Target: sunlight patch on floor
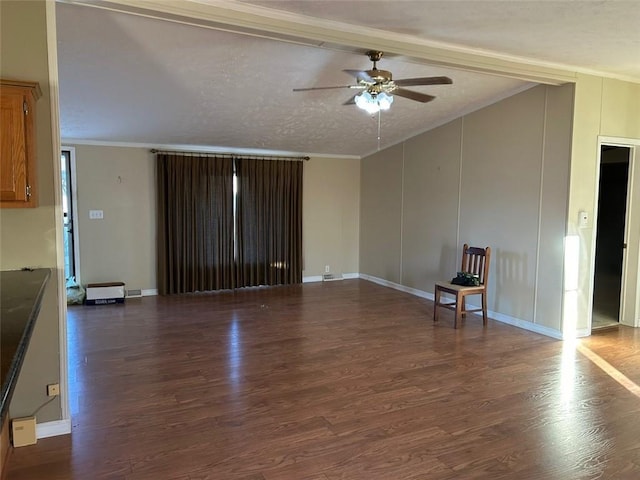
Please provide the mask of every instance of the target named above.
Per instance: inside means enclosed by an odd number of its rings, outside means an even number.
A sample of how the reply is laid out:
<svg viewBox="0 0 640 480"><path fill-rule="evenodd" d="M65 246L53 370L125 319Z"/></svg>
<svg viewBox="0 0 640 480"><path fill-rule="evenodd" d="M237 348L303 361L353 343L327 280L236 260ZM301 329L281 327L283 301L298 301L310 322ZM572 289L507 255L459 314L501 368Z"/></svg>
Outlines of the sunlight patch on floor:
<svg viewBox="0 0 640 480"><path fill-rule="evenodd" d="M634 382L616 368L587 347L578 342L576 349L600 368L613 379L633 394L640 398L640 387Z"/></svg>

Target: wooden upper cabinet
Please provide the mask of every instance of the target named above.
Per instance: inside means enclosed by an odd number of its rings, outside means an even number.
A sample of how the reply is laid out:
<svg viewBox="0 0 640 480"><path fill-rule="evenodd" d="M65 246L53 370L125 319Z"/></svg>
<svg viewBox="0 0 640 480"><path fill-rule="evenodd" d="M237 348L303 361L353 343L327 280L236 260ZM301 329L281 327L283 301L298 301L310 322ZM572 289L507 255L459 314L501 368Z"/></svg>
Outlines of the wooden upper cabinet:
<svg viewBox="0 0 640 480"><path fill-rule="evenodd" d="M35 131L36 102L41 95L41 91L38 83L9 80L0 80L1 113L0 120L0 207L36 207L37 203Z"/></svg>

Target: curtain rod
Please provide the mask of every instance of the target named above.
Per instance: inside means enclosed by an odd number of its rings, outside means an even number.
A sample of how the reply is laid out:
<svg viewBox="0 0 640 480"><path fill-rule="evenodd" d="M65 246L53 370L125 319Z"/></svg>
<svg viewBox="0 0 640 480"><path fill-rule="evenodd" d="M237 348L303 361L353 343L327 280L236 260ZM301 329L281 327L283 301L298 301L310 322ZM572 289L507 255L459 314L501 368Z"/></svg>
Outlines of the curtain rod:
<svg viewBox="0 0 640 480"><path fill-rule="evenodd" d="M286 156L261 155L241 154L207 152L187 151L180 151L164 150L152 149L149 151L153 154L178 154L190 156L211 156L220 157L237 158L258 159L277 160L300 161L306 161L310 160L310 156L294 156L290 157Z"/></svg>

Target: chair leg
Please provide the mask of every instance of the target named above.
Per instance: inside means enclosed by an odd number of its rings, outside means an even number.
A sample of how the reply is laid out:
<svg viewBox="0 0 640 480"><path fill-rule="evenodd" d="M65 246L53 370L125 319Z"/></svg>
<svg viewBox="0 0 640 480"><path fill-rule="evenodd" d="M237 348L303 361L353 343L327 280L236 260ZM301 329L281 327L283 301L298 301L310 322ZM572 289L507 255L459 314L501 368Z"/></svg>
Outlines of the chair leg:
<svg viewBox="0 0 640 480"><path fill-rule="evenodd" d="M488 322L487 313L487 303L486 294L482 292L481 298L482 296L482 307L483 321L483 325L487 327Z"/></svg>
<svg viewBox="0 0 640 480"><path fill-rule="evenodd" d="M437 311L440 299L440 295L441 293L438 287L436 285L434 295L434 304L433 321L437 323Z"/></svg>
<svg viewBox="0 0 640 480"><path fill-rule="evenodd" d="M464 297L457 293L456 298L455 312L454 325L454 329L458 329L458 322L462 320L461 319L462 304L464 300Z"/></svg>

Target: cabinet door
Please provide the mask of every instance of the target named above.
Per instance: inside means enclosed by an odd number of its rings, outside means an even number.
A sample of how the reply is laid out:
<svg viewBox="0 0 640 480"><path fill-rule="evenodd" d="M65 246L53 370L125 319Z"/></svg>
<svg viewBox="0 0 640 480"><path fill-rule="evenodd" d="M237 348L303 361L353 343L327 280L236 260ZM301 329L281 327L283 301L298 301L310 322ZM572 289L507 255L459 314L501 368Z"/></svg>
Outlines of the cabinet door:
<svg viewBox="0 0 640 480"><path fill-rule="evenodd" d="M35 123L35 104L41 93L38 83L28 82L0 80L0 207L37 207L35 186L36 176Z"/></svg>
<svg viewBox="0 0 640 480"><path fill-rule="evenodd" d="M1 115L0 122L2 126L0 162L0 201L27 201L27 155L25 106L26 98L22 91L10 88L2 88L1 99Z"/></svg>

